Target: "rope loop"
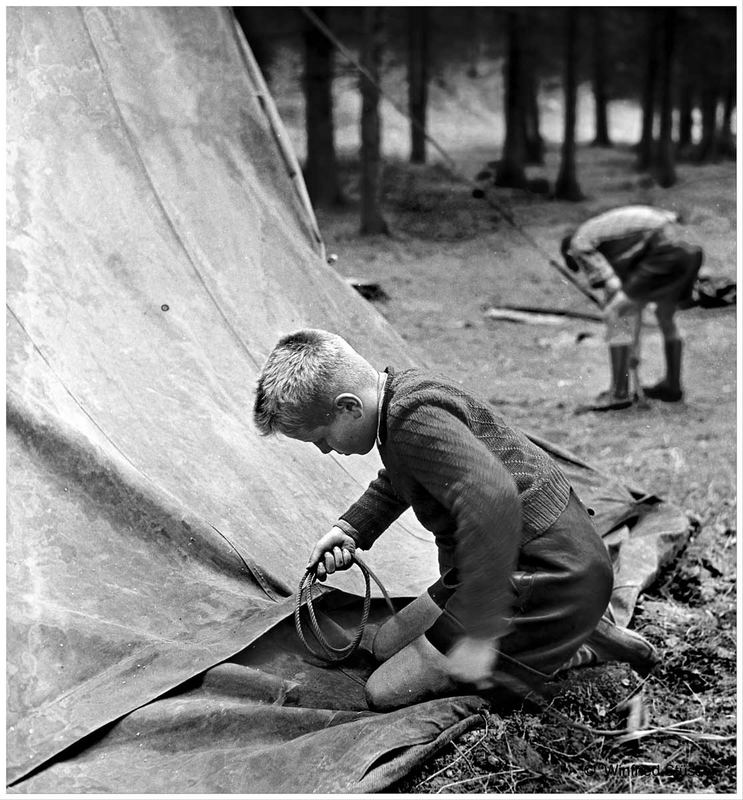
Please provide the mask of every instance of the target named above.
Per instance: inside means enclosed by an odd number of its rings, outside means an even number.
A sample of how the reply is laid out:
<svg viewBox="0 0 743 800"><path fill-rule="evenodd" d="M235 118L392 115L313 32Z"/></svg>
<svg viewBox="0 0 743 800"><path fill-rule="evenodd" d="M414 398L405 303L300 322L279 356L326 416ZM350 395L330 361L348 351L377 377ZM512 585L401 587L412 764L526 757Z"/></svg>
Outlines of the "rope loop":
<svg viewBox="0 0 743 800"><path fill-rule="evenodd" d="M371 578L377 583L392 613L397 613L383 584L358 554L353 554L353 561L361 570L365 583L365 589L362 613L357 631L351 641L343 647L335 647L328 642L318 622L313 603L312 588L317 580L315 568L306 570L300 581L296 597L294 612L295 627L299 637L309 652L321 659L332 662L340 662L349 658L358 647L368 620L371 603ZM318 651L310 645L306 638L301 617L301 608L304 603L307 608L311 629L323 652Z"/></svg>

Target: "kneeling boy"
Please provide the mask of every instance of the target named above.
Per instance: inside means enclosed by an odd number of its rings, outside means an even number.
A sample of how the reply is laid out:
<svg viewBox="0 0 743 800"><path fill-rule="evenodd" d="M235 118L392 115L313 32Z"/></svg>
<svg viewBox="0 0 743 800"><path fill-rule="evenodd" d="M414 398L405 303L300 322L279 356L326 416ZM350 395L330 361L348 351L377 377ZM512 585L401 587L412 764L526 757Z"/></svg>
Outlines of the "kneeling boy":
<svg viewBox="0 0 743 800"><path fill-rule="evenodd" d="M384 466L363 494L317 542L308 560L320 579L351 564L355 548L367 549L409 507L436 539L440 576L426 592L378 628L370 649L382 663L367 681L366 694L370 708L386 709L466 690L493 688L502 674L550 676L572 664L614 660L628 661L639 672L649 671L656 659L654 648L640 635L612 624L607 613L613 578L610 559L589 515L553 458L495 413L492 406L448 380L416 369L378 371L342 338L326 331L306 329L282 337L269 356L258 380L253 421L264 436L277 433L315 445L322 453L367 454L376 444Z"/></svg>

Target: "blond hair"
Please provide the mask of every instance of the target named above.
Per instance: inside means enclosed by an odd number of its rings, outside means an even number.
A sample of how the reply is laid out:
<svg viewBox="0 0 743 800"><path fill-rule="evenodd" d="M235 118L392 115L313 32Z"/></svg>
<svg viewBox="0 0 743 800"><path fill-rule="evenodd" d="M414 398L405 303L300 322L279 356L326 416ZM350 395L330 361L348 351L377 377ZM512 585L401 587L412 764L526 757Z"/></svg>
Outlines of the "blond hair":
<svg viewBox="0 0 743 800"><path fill-rule="evenodd" d="M333 401L338 392L347 391L376 379L376 372L342 337L327 331L316 329L302 329L282 337L269 355L258 379L253 414L254 423L261 434L267 436L277 433L291 436L301 430L309 430L329 422L333 415Z"/></svg>

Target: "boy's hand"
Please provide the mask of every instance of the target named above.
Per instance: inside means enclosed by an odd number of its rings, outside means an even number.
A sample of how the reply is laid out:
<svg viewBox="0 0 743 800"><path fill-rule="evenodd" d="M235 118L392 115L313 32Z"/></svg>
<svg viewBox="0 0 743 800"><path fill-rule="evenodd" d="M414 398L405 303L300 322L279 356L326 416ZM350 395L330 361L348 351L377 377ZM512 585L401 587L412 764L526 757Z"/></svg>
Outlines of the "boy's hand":
<svg viewBox="0 0 743 800"><path fill-rule="evenodd" d="M631 310L638 308L640 304L628 297L622 289L618 289L611 297L608 301L603 310L603 316L605 321L610 322L616 321L616 319Z"/></svg>
<svg viewBox="0 0 743 800"><path fill-rule="evenodd" d="M447 654L448 665L451 676L461 682L474 685L478 689L486 689L491 687L495 684L494 675L498 655L497 642L494 638L481 639L465 636L458 641Z"/></svg>
<svg viewBox="0 0 743 800"><path fill-rule="evenodd" d="M606 279L604 286L605 292L605 305L616 295L616 293L622 289L622 283L618 276L613 275Z"/></svg>
<svg viewBox="0 0 743 800"><path fill-rule="evenodd" d="M356 546L355 541L347 534L339 528L333 527L330 532L321 537L315 546L310 556L307 566L308 571L316 565L317 580L325 581L328 574L332 574L337 570L346 570L352 565Z"/></svg>

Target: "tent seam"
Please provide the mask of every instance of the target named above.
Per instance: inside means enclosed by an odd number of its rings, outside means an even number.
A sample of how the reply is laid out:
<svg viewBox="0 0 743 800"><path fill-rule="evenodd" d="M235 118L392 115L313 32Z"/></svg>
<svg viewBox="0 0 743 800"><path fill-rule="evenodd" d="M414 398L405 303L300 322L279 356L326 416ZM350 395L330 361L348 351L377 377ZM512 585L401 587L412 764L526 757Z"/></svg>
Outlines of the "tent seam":
<svg viewBox="0 0 743 800"><path fill-rule="evenodd" d="M126 137L165 220L173 235L185 254L193 270L226 326L255 367L260 367L260 362L252 353L227 316L206 282L189 247L178 229L172 216L166 208L164 198L158 190L141 154L137 146L132 131L125 118L109 80L107 71L85 17L85 8L79 8L83 26L86 32L96 59L102 79L106 86L113 106L124 130Z"/></svg>

